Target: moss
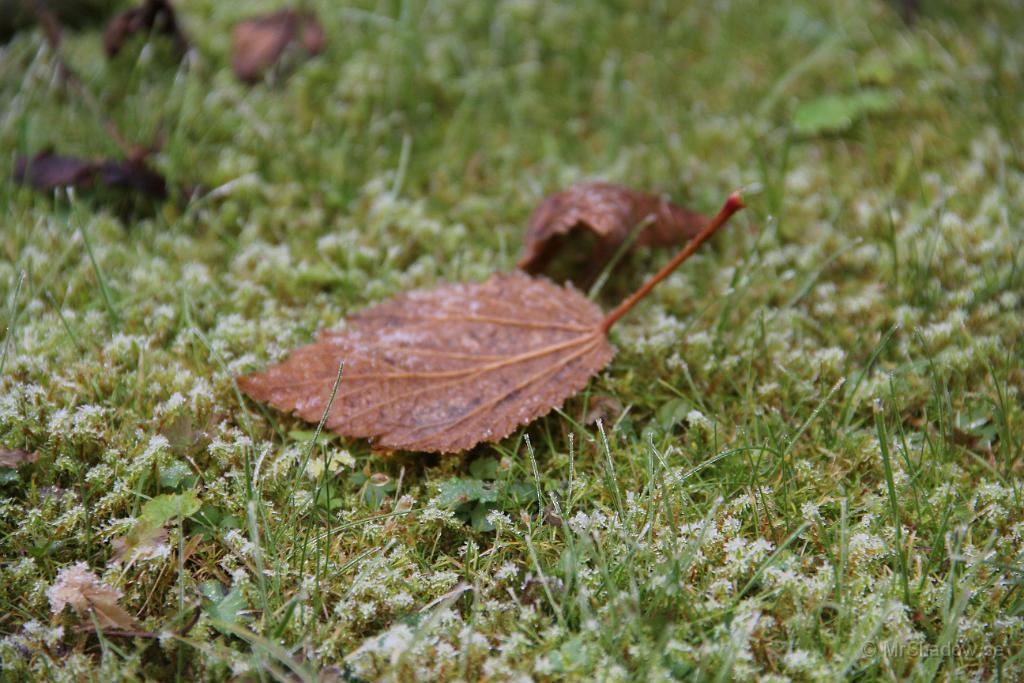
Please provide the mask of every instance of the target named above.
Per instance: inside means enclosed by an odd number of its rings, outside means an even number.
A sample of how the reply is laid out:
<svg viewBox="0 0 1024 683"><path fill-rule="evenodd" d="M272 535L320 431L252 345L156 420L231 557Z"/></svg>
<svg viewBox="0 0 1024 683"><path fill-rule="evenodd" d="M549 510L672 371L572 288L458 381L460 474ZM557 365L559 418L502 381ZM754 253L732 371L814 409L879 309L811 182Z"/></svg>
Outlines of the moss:
<svg viewBox="0 0 1024 683"><path fill-rule="evenodd" d="M196 52L179 64L156 36L105 61L96 28L68 33L64 52L131 140L146 143L162 125L167 140L152 163L191 196L126 212L85 191L48 197L10 183L1 185L0 286L5 330L0 388L0 446L38 451L36 464L0 472L0 666L6 679L181 677L221 681L253 671L410 679L758 678L790 680L1021 676L1022 424L1021 206L1022 18L1011 1L973 12L926 2L909 28L887 3L765 3L578 5L539 2L315 3L329 37L327 51L281 78L249 88L235 82L228 65L230 25L258 7L202 1L179 7ZM455 458L373 453L365 442L326 437L312 445L308 426L240 398L232 378L274 360L355 310L405 289L475 279L514 265L528 214L543 195L582 178L602 178L662 192L707 213L736 185L748 185L751 210L662 286L613 333L620 355L583 395L504 442ZM0 52L0 147L6 160L53 145L65 153L92 157L117 154L90 108L61 84L40 33L27 31ZM46 593L60 570L82 562L123 595L122 604L154 638L99 637L71 611L52 615ZM504 507L479 526L436 502L443 482L471 476L480 458L493 458L500 478L545 495L548 509ZM167 525L169 551L125 566L114 563L114 542L129 532L148 498L189 488L199 494L201 513ZM896 93L897 108L863 115L843 133L800 136L792 124L800 104L869 87ZM668 257L641 250L623 259L598 299L611 306ZM894 490L888 488L879 441L888 447ZM529 434L537 462L536 478L523 435Z"/></svg>

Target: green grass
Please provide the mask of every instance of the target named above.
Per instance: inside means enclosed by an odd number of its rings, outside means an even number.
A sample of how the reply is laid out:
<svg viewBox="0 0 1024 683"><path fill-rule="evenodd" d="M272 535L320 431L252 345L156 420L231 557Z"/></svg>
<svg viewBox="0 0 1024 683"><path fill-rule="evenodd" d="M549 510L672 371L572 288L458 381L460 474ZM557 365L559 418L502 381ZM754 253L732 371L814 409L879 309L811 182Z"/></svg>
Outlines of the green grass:
<svg viewBox="0 0 1024 683"><path fill-rule="evenodd" d="M230 26L244 16L279 4L199 1L177 4L196 51L182 62L158 36L106 61L97 29L68 36L62 49L114 122L135 143L166 136L154 163L183 194L156 206L115 207L90 191L48 197L6 181L0 185L0 313L5 330L0 365L0 446L38 451L38 463L0 473L0 679L9 680L556 680L1018 680L1024 677L1024 409L1024 222L1024 17L1012 1L976 4L925 1L910 28L884 2L397 2L314 3L330 38L326 52L275 81L245 88L229 72ZM614 329L619 355L582 395L504 441L458 456L372 453L365 441L346 441L242 398L233 377L265 366L360 308L407 289L485 277L513 266L529 213L543 195L588 177L661 191L710 214L734 187L747 186L749 209ZM93 111L59 80L41 34L23 31L0 54L0 151L4 166L48 146L87 157L118 154ZM122 594L121 603L153 638L98 633L89 614L52 613L47 595L60 570L82 561ZM204 507L166 522L167 542L155 556L117 564L114 542L137 527L147 500L192 490ZM622 258L596 298L608 309L670 256L642 250Z"/></svg>

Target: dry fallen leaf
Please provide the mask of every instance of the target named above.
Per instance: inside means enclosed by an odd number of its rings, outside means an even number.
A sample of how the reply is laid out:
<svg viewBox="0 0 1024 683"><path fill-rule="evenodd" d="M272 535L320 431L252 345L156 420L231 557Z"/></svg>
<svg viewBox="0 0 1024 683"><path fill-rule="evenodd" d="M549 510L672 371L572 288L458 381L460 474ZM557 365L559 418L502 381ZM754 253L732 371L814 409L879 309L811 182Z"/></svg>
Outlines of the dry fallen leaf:
<svg viewBox="0 0 1024 683"><path fill-rule="evenodd" d="M616 397L606 394L590 395L587 406L587 411L584 418L584 424L589 425L595 425L599 420L606 424L612 423L614 418L621 414L623 410L623 405Z"/></svg>
<svg viewBox="0 0 1024 683"><path fill-rule="evenodd" d="M24 464L35 463L38 459L38 454L20 449L9 449L0 447L0 467L15 468L19 467Z"/></svg>
<svg viewBox="0 0 1024 683"><path fill-rule="evenodd" d="M240 385L246 393L316 423L321 418L328 402L342 360L345 364L344 375L325 426L344 435L369 437L379 447L447 452L466 450L480 441L500 440L522 424L542 415L585 386L590 377L608 363L614 351L599 328L603 316L599 308L577 291L516 272L494 276L486 283L450 285L431 291L413 291L350 317L344 330L323 332L318 342L295 351L285 362L265 372L240 379Z"/></svg>
<svg viewBox="0 0 1024 683"><path fill-rule="evenodd" d="M325 38L322 28L313 13L287 9L272 14L246 19L233 28L233 69L240 80L250 83L259 81L265 72L276 64L288 48L297 38L309 55L316 55L323 49Z"/></svg>
<svg viewBox="0 0 1024 683"><path fill-rule="evenodd" d="M525 239L524 252L517 265L524 270L535 273L542 270L558 250L564 238L576 228L592 231L598 240L598 253L593 257L598 266L608 259L637 225L645 224L634 244L641 246L669 246L681 244L684 239L694 237L708 221L707 217L674 204L663 197L604 182L585 182L546 197L537 207L530 218Z"/></svg>
<svg viewBox="0 0 1024 683"><path fill-rule="evenodd" d="M166 182L163 176L149 168L143 160L130 160L118 161L108 160L99 163L97 168L99 176L106 185L125 190L129 190L158 199L166 198L167 194Z"/></svg>
<svg viewBox="0 0 1024 683"><path fill-rule="evenodd" d="M29 185L37 190L48 193L59 187L87 188L95 184L97 180L110 187L132 191L161 200L167 196L166 183L162 175L150 168L143 159L93 161L57 154L50 150L45 150L30 158L18 157L15 164L14 181Z"/></svg>
<svg viewBox="0 0 1024 683"><path fill-rule="evenodd" d="M167 0L144 0L142 4L119 13L108 24L104 33L104 43L107 54L113 57L121 50L128 39L139 32L155 32L170 36L174 39L176 47L183 52L187 49L188 42L181 30L171 3Z"/></svg>
<svg viewBox="0 0 1024 683"><path fill-rule="evenodd" d="M81 616L86 616L90 611L95 615L100 627L104 629L114 628L129 629L135 625L135 619L117 603L122 595L120 591L103 582L83 562L61 570L52 586L48 589L47 594L53 614L60 614L68 604Z"/></svg>
<svg viewBox="0 0 1024 683"><path fill-rule="evenodd" d="M18 157L15 164L14 177L16 182L27 184L40 191L49 192L58 187L83 187L92 183L96 173L96 166L94 162L56 154L49 149L39 153L30 160L26 157Z"/></svg>
<svg viewBox="0 0 1024 683"><path fill-rule="evenodd" d="M545 414L581 389L615 354L607 336L608 329L744 205L736 193L726 203L717 217L654 277L607 316L577 290L518 272L495 275L485 283L448 285L432 291L412 291L351 316L343 329L324 331L316 343L297 349L283 362L261 373L239 378L239 386L249 396L316 423L326 414L326 427L342 435L369 438L376 447L437 452L458 452L481 442L501 440L519 426ZM345 369L332 404L331 397L341 363Z"/></svg>

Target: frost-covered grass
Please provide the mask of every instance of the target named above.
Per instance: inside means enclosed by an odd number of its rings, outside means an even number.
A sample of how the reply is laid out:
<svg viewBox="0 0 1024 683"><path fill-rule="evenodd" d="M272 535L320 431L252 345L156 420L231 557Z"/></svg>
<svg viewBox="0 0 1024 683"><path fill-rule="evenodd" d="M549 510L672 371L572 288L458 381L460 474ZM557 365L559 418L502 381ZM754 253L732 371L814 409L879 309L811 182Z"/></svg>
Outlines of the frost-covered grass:
<svg viewBox="0 0 1024 683"><path fill-rule="evenodd" d="M1021 679L1024 675L1024 451L1024 210L1024 17L1012 0L979 4L921 1L923 13L910 29L882 2L702 3L440 2L315 2L329 37L328 50L282 81L244 88L228 70L229 26L241 16L278 3L178 2L198 53L180 64L159 38L105 62L96 30L69 37L63 49L121 129L143 143L162 125L167 139L154 163L175 183L199 188L188 202L170 201L126 219L88 195L50 197L2 183L0 446L38 451L39 461L0 477L0 678L7 680L370 680L650 680ZM456 457L371 453L364 441L311 440L311 427L243 399L233 383L361 307L404 290L512 268L529 211L544 194L588 177L660 190L709 213L734 186L760 185L749 210L615 329L618 357L584 394L506 441ZM60 84L41 35L24 32L0 53L1 165L50 145L85 157L117 154L90 108ZM88 612L50 611L60 572L83 562L151 637L100 636ZM898 105L837 135L797 136L791 122L800 103L869 86L895 92ZM643 251L622 261L598 299L609 307L668 257ZM158 517L167 538L141 533L159 495L182 506L198 497L200 512Z"/></svg>

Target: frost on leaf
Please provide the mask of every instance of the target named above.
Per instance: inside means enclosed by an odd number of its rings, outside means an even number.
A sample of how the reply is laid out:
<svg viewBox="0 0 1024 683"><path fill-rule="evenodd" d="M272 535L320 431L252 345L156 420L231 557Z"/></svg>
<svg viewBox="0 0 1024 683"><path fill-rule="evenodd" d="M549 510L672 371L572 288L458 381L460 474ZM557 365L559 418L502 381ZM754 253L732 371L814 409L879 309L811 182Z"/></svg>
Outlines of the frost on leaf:
<svg viewBox="0 0 1024 683"><path fill-rule="evenodd" d="M9 449L0 447L0 467L13 468L17 468L25 464L35 463L38 459L38 454L20 449Z"/></svg>
<svg viewBox="0 0 1024 683"><path fill-rule="evenodd" d="M634 244L641 246L668 246L679 245L699 232L708 223L708 218L677 205L660 196L605 182L589 182L576 185L567 190L546 197L533 212L528 225L523 254L517 266L529 272L540 272L563 245L567 236L576 229L591 231L597 239L597 248L592 260L598 269L628 237L637 226L642 226Z"/></svg>
<svg viewBox="0 0 1024 683"><path fill-rule="evenodd" d="M241 378L238 385L251 397L295 413L311 422L319 421L327 407L340 365L344 361L343 377L327 418L326 427L343 435L370 438L377 447L450 453L468 449L481 442L501 440L519 426L545 414L584 387L592 376L608 363L615 353L601 328L602 311L576 290L518 273L496 275L485 283L449 285L430 291L413 291L349 317L343 330L323 332L317 342L294 351L284 362L260 373Z"/></svg>
<svg viewBox="0 0 1024 683"><path fill-rule="evenodd" d="M84 562L60 570L54 584L46 591L53 614L60 614L68 604L78 615L84 617L94 614L100 627L104 629L112 628L129 629L135 625L135 619L117 603L122 595L120 591L101 581Z"/></svg>
<svg viewBox="0 0 1024 683"><path fill-rule="evenodd" d="M137 523L127 535L113 540L112 545L113 550L112 561L130 566L140 561L166 558L170 553L168 529L161 526L154 526L149 523Z"/></svg>
<svg viewBox="0 0 1024 683"><path fill-rule="evenodd" d="M170 553L167 524L176 519L183 519L194 514L200 510L201 504L195 492L190 490L179 494L164 494L154 497L145 504L134 526L125 536L116 539L111 543L114 550L112 560L129 566L139 561L163 558Z"/></svg>
<svg viewBox="0 0 1024 683"><path fill-rule="evenodd" d="M247 395L316 423L324 416L327 428L346 436L369 438L379 448L443 452L465 451L479 443L500 440L517 428L549 412L584 387L615 355L607 337L608 330L745 205L738 191L729 196L719 213L657 273L604 317L600 309L575 289L518 272L495 275L485 283L448 285L434 290L409 292L350 317L344 329L323 332L316 343L295 350L285 361L263 372L239 378L238 384ZM331 398L341 366L345 369L335 397Z"/></svg>

